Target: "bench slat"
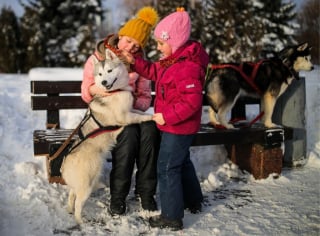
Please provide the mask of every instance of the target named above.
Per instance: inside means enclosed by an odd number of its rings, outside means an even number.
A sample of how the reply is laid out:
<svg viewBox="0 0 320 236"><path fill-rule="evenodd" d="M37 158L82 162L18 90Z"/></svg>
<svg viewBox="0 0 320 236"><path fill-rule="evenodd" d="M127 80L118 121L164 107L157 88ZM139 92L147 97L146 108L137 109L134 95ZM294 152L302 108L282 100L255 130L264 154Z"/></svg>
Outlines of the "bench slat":
<svg viewBox="0 0 320 236"><path fill-rule="evenodd" d="M31 81L31 93L36 94L50 94L69 93L81 93L81 81Z"/></svg>
<svg viewBox="0 0 320 236"><path fill-rule="evenodd" d="M81 96L56 96L52 97L44 96L31 96L31 106L32 110L50 110L71 109L85 109L89 106L82 100Z"/></svg>
<svg viewBox="0 0 320 236"><path fill-rule="evenodd" d="M197 134L191 146L218 145L240 144L255 143L265 143L265 132L267 129L260 127L246 128L235 130L219 130L212 128L205 124L202 124L200 130ZM35 130L33 134L34 140L34 155L47 155L49 148L50 144L55 143L63 143L69 136L73 130L71 129L52 129L48 130ZM284 127L284 136L285 140L292 139L293 135L293 128L289 127ZM78 136L74 136L74 140L75 138Z"/></svg>

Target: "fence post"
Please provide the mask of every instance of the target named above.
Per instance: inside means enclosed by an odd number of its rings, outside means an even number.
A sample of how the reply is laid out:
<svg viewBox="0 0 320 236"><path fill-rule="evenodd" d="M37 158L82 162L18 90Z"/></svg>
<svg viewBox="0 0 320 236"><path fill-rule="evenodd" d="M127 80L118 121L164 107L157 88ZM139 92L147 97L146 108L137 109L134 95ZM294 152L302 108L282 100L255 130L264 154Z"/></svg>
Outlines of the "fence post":
<svg viewBox="0 0 320 236"><path fill-rule="evenodd" d="M280 124L284 126L288 126L293 128L293 140L289 140L285 141L285 148L283 164L291 167L304 165L307 161L307 153L306 149L307 145L306 126L305 110L306 108L306 91L305 78L301 76L299 80L293 80L291 85L290 85L285 93L280 96L277 102L273 115L273 120L276 124Z"/></svg>

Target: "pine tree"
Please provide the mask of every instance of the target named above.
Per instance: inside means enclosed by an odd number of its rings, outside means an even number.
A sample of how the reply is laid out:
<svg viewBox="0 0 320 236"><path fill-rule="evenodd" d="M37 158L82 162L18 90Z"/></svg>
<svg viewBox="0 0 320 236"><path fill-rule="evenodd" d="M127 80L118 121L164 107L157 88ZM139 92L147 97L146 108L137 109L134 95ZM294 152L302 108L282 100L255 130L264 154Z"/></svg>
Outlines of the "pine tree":
<svg viewBox="0 0 320 236"><path fill-rule="evenodd" d="M201 36L203 34L203 30L206 25L203 25L203 21L204 13L203 9L204 9L203 5L201 1L193 0L191 0L189 4L189 6L187 10L190 16L191 20L192 27L191 32L191 39L198 41L202 43Z"/></svg>
<svg viewBox="0 0 320 236"><path fill-rule="evenodd" d="M299 43L307 42L312 48L311 53L311 57L312 62L318 65L320 64L320 5L319 0L309 0L304 3L300 12L297 18L297 23L301 26L297 29L297 33L296 37Z"/></svg>
<svg viewBox="0 0 320 236"><path fill-rule="evenodd" d="M37 6L30 4L30 6L26 6L23 17L20 20L21 38L23 51L21 56L23 61L22 66L22 70L25 74L30 69L34 67L45 67L46 65L44 59L46 51L45 48L45 36L43 35L43 31L40 30L40 24L36 23L41 21L37 12Z"/></svg>
<svg viewBox="0 0 320 236"><path fill-rule="evenodd" d="M281 0L270 1L254 0L243 1L241 0L226 1L222 0L203 0L203 4L207 7L203 9L203 32L201 35L201 40L209 52L210 58L212 63L220 63L234 61L253 61L266 56L280 50L286 45L294 43L293 37L293 33L295 26L293 20L295 17L294 8L294 4L290 3L283 4Z"/></svg>
<svg viewBox="0 0 320 236"><path fill-rule="evenodd" d="M188 0L175 1L169 0L160 0L162 1L157 1L157 10L160 17L160 19L162 19L168 15L174 12L175 12L178 7L184 7L186 11L188 11L190 7L190 1Z"/></svg>
<svg viewBox="0 0 320 236"><path fill-rule="evenodd" d="M206 6L202 11L203 11L202 26L203 24L202 32L199 36L201 41L205 47L207 52L208 52L211 64L212 63L217 63L218 61L218 55L216 51L219 48L218 43L222 41L221 40L220 35L224 32L223 23L219 23L219 12L217 12L217 10L216 6L220 2L216 3L216 0L203 0L203 5Z"/></svg>
<svg viewBox="0 0 320 236"><path fill-rule="evenodd" d="M19 31L19 27L17 18L12 9L8 7L4 7L1 9L0 20L0 27L1 31L0 38L0 73L15 73L20 72L19 63L19 35L20 37Z"/></svg>
<svg viewBox="0 0 320 236"><path fill-rule="evenodd" d="M89 55L93 52L98 32L97 27L102 18L101 0L90 1L84 0L75 1L69 0L28 0L28 3L24 3L25 12L21 20L21 25L24 36L24 41L29 49L26 53L28 66L63 67L82 66Z"/></svg>
<svg viewBox="0 0 320 236"><path fill-rule="evenodd" d="M202 40L206 46L212 63L221 63L235 61L245 61L252 60L257 56L257 52L261 49L260 40L263 34L263 28L259 18L255 15L256 10L255 6L260 4L256 0L254 5L252 0L246 1L236 0L232 1L216 0L206 0L205 3L206 7L204 11L203 25L205 26L202 36Z"/></svg>
<svg viewBox="0 0 320 236"><path fill-rule="evenodd" d="M268 1L268 4L264 4L259 14L263 21L265 25L266 32L261 40L264 42L263 49L260 56L264 58L264 57L268 57L273 56L278 52L285 47L296 43L294 37L294 33L298 27L294 20L296 17L296 12L294 11L295 5L294 3L282 3L282 0L275 0L271 1Z"/></svg>

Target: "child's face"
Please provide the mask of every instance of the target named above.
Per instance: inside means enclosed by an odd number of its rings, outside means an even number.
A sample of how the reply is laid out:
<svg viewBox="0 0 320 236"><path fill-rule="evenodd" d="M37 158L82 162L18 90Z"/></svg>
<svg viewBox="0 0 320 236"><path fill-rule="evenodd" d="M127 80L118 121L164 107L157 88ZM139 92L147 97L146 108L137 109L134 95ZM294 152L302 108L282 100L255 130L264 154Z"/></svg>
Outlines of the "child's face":
<svg viewBox="0 0 320 236"><path fill-rule="evenodd" d="M160 51L162 55L161 58L165 58L171 55L172 55L172 49L170 45L165 41L161 39L158 38L156 39L157 43L157 50L159 50Z"/></svg>
<svg viewBox="0 0 320 236"><path fill-rule="evenodd" d="M130 37L126 36L119 36L118 47L118 49L123 50L124 50L133 54L140 50L140 46L138 42L138 41Z"/></svg>

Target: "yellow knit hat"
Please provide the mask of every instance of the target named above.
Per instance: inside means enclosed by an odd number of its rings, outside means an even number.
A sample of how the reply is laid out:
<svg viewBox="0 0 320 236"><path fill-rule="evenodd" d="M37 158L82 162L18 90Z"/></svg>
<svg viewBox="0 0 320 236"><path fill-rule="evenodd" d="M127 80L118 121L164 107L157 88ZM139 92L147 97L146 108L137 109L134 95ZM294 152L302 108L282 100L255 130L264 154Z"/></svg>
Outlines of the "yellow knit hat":
<svg viewBox="0 0 320 236"><path fill-rule="evenodd" d="M119 30L118 35L121 36L128 36L133 38L138 41L141 47L143 48L146 44L150 35L152 28L154 27L158 20L158 15L155 9L151 7L142 7L138 12L136 18L130 20Z"/></svg>

